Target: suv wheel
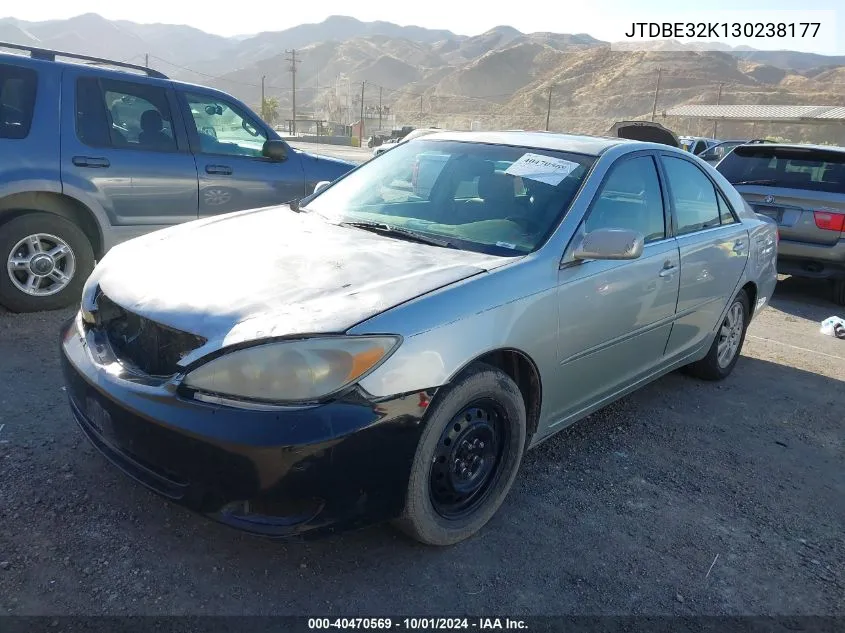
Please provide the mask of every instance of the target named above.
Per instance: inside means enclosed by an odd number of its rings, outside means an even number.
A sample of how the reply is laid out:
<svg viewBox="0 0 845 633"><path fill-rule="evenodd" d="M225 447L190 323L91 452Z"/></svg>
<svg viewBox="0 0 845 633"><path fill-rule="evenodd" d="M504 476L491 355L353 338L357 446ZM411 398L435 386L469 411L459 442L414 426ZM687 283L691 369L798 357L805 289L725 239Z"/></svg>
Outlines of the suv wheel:
<svg viewBox="0 0 845 633"><path fill-rule="evenodd" d="M94 254L90 242L83 232L71 221L51 213L35 212L14 217L0 225L0 254L6 271L0 271L0 304L15 312L30 312L56 309L68 306L79 299L83 285L94 266Z"/></svg>
<svg viewBox="0 0 845 633"><path fill-rule="evenodd" d="M833 288L833 300L837 305L845 306L845 279L838 279L834 281Z"/></svg>

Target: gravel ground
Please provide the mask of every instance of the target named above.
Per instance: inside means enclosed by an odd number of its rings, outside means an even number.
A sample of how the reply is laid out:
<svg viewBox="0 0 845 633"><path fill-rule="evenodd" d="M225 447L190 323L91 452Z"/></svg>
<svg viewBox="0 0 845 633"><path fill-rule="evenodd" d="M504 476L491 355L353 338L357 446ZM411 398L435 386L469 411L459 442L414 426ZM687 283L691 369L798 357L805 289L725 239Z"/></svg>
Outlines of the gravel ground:
<svg viewBox="0 0 845 633"><path fill-rule="evenodd" d="M675 373L569 428L528 455L504 507L480 535L449 550L418 546L384 526L309 543L279 544L246 536L169 504L121 475L87 443L71 419L62 390L57 352L57 326L70 312L23 315L0 314L0 614L295 614L526 614L845 614L845 445L843 431L845 342L818 334L818 321L839 311L813 287L786 279L774 302L751 327L743 356L730 379L720 384L703 383Z"/></svg>

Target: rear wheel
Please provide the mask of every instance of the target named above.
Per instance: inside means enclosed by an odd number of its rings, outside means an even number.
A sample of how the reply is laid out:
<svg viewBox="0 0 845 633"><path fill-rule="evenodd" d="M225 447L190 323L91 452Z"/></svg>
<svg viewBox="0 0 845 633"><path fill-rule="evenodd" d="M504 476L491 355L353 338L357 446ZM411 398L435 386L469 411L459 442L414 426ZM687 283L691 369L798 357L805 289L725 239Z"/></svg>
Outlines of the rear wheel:
<svg viewBox="0 0 845 633"><path fill-rule="evenodd" d="M472 536L492 518L509 491L521 462L526 436L526 415L525 406L517 385L503 372L484 363L470 368L454 385L439 393L428 412L428 421L422 435L412 467L403 516L394 522L397 527L416 540L429 545L451 545Z"/></svg>
<svg viewBox="0 0 845 633"><path fill-rule="evenodd" d="M34 212L14 217L0 225L0 252L5 270L0 272L0 304L15 312L30 312L56 309L67 306L79 299L83 285L94 266L94 256L92 247L86 235L73 222L51 213Z"/></svg>
<svg viewBox="0 0 845 633"><path fill-rule="evenodd" d="M833 288L833 300L836 304L845 306L845 279L838 279L834 281Z"/></svg>
<svg viewBox="0 0 845 633"><path fill-rule="evenodd" d="M705 380L722 380L730 374L737 362L743 345L749 320L750 308L748 297L745 291L741 290L733 300L719 329L708 354L701 360L688 366L687 371L692 375Z"/></svg>

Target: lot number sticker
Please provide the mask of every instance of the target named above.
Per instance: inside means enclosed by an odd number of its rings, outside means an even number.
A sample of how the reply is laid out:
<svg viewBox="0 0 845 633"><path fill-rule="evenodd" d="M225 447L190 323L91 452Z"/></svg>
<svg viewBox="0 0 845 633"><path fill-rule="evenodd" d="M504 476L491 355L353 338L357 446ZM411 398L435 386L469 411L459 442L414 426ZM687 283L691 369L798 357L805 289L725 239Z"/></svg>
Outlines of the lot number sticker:
<svg viewBox="0 0 845 633"><path fill-rule="evenodd" d="M557 185L580 165L571 161L546 156L533 153L526 153L511 165L505 172L507 174L545 183L553 186Z"/></svg>

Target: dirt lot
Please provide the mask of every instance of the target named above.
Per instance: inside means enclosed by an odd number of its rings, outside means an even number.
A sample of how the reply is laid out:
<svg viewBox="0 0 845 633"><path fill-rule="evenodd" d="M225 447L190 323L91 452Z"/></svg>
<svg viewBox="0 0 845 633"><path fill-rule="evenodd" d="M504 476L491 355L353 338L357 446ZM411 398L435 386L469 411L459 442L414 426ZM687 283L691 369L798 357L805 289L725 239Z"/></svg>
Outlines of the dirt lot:
<svg viewBox="0 0 845 633"><path fill-rule="evenodd" d="M845 614L845 435L843 431L845 342L819 335L818 321L841 310L821 299L817 288L786 279L775 301L751 327L743 356L730 380L710 385L675 373L568 429L530 454L502 511L478 537L451 549L424 549L382 526L313 543L276 544L245 536L165 502L120 474L86 442L68 412L59 372L57 326L70 312L30 315L0 314L0 614L431 614Z"/></svg>

